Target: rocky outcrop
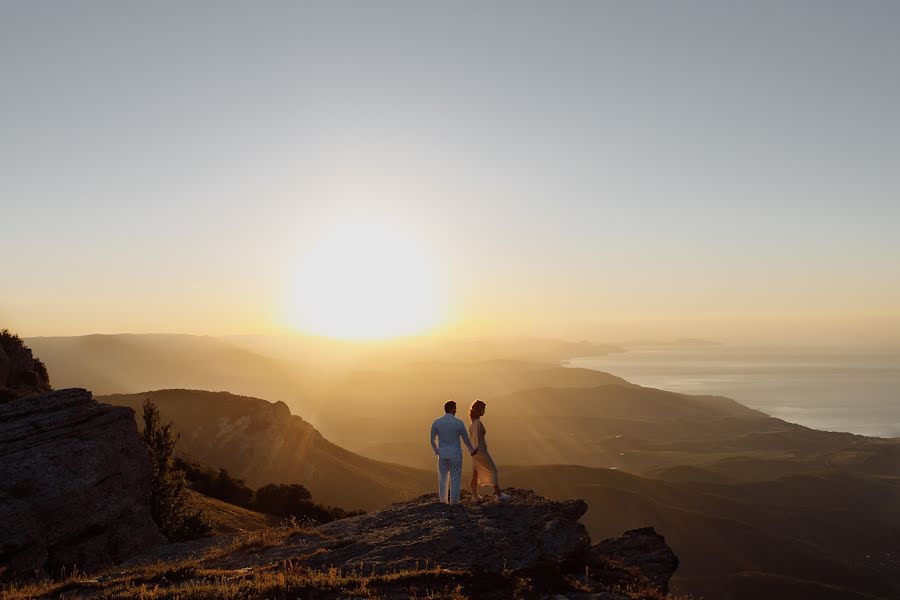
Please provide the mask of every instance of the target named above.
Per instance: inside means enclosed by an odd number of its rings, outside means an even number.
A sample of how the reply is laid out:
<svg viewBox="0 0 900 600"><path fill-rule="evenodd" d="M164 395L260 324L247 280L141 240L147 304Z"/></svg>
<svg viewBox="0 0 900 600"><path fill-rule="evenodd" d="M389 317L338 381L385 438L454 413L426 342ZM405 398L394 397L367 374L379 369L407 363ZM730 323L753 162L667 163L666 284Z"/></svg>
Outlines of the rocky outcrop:
<svg viewBox="0 0 900 600"><path fill-rule="evenodd" d="M4 329L0 333L0 403L24 396L50 391L49 377L46 368L42 362L33 356L32 352L23 342L21 338Z"/></svg>
<svg viewBox="0 0 900 600"><path fill-rule="evenodd" d="M592 547L586 530L578 521L587 508L583 500L550 501L527 490L507 489L510 500L474 502L466 495L460 505L450 506L438 503L435 493L400 503L370 514L338 521L314 528L283 526L241 535L161 546L108 571L76 583L67 583L41 590L50 598L63 587L68 596L90 598L131 596L135 588L146 585L164 597L203 597L352 599L465 598L484 600L532 599L537 600L644 600L664 598L664 592L650 581L667 582L677 562L661 560L672 553L651 529L627 532L622 538L606 540ZM639 553L642 548L649 552L646 562Z"/></svg>
<svg viewBox="0 0 900 600"><path fill-rule="evenodd" d="M461 504L453 506L438 503L435 493L395 504L374 513L337 521L293 535L280 544L251 555L232 555L216 567L240 568L253 567L285 561L314 568L335 568L376 574L437 566L454 572L502 577L525 575L545 582L545 587L559 586L562 580L580 590L619 590L634 589L667 591L668 582L678 565L678 560L662 538L651 528L628 531L622 537L605 540L593 546L585 527L578 521L588 508L583 500L551 501L529 490L507 489L510 500L475 503L467 495ZM568 598L596 597L569 593Z"/></svg>
<svg viewBox="0 0 900 600"><path fill-rule="evenodd" d="M375 513L330 523L319 528L318 532L332 541L312 561L321 566L349 567L361 564L380 573L415 567L426 562L447 568L495 573L529 570L579 557L585 557L590 546L590 539L586 529L578 520L588 509L582 500L555 502L525 490L509 490L512 498L505 502L492 501L451 506L437 502L436 494L425 495L414 500L393 505Z"/></svg>
<svg viewBox="0 0 900 600"><path fill-rule="evenodd" d="M664 537L660 535L651 527L628 530L620 537L603 540L591 548L592 563L596 566L609 566L624 567L625 571L638 570L646 580L647 585L664 593L668 593L668 583L679 564L678 558L666 543Z"/></svg>
<svg viewBox="0 0 900 600"><path fill-rule="evenodd" d="M150 468L147 451L139 437L131 409L98 404L87 390L68 389L15 400L0 405L0 564L13 573L31 572L36 569L51 571L74 565L83 570L122 560L164 541L151 517L149 508Z"/></svg>

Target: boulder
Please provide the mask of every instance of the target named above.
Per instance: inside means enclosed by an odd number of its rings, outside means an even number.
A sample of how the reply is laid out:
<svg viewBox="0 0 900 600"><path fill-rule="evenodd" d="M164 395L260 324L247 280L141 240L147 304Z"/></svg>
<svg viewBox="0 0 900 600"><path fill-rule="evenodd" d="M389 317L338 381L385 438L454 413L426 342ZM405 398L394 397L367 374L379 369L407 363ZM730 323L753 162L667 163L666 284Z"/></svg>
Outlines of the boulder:
<svg viewBox="0 0 900 600"><path fill-rule="evenodd" d="M526 570L557 563L585 554L591 544L586 528L578 520L588 508L582 500L555 502L525 490L510 490L510 501L492 501L451 506L437 502L437 494L429 494L408 502L399 503L372 514L333 522L318 529L325 536L351 541L330 549L320 560L333 566L348 566L361 563L379 570L390 571L413 567L426 561L447 568L472 570L491 573Z"/></svg>
<svg viewBox="0 0 900 600"><path fill-rule="evenodd" d="M87 571L108 563L117 562L165 541L152 519L149 506L150 468L148 453L139 436L131 409L100 404L84 389L68 389L14 400L0 405L0 564L13 573L28 573L42 569L53 573L65 566Z"/></svg>
<svg viewBox="0 0 900 600"><path fill-rule="evenodd" d="M601 541L590 548L593 563L612 563L632 569L637 569L646 579L647 585L664 593L668 593L668 583L680 563L678 558L666 543L664 537L660 535L651 527L627 530L622 536Z"/></svg>
<svg viewBox="0 0 900 600"><path fill-rule="evenodd" d="M318 527L314 536L300 536L253 559L262 562L287 559L314 567L352 568L362 565L367 572L387 573L410 568L438 565L448 569L487 573L526 571L548 567L555 569L564 561L589 555L590 539L585 527L577 521L588 509L582 500L558 502L549 500L530 491L510 489L511 499L507 501L467 502L452 506L437 502L436 494L425 495L409 501L395 504L371 514L336 521Z"/></svg>

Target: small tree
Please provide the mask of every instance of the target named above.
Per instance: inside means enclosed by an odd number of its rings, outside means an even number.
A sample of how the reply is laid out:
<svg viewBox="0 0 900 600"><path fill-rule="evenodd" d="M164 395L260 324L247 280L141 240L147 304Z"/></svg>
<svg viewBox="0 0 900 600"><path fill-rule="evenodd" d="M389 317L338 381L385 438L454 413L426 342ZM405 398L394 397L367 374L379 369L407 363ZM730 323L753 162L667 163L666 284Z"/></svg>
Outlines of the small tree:
<svg viewBox="0 0 900 600"><path fill-rule="evenodd" d="M162 425L159 410L149 398L143 402L143 413L144 427L141 433L142 439L148 449L151 465L151 509L153 518L165 536L171 541L181 541L206 535L210 530L210 526L202 509L192 506L185 478L183 472L175 468L173 461L173 453L180 436L172 432L172 422Z"/></svg>

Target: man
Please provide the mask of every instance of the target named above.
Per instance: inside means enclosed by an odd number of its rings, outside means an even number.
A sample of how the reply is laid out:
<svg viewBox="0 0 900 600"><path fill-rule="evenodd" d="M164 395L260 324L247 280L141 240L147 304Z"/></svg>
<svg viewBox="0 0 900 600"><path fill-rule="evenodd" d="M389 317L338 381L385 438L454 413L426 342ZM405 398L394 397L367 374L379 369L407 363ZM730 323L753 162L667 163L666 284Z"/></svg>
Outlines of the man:
<svg viewBox="0 0 900 600"><path fill-rule="evenodd" d="M455 416L457 410L455 401L449 401L444 404L445 415L435 420L431 426L430 441L433 450L438 459L438 497L440 502L446 502L450 504L458 504L460 497L462 462L462 455L460 440L465 444L472 456L477 452L473 447L468 434L467 429L463 422ZM447 483L448 474L450 480L448 489ZM434 443L437 436L438 444Z"/></svg>

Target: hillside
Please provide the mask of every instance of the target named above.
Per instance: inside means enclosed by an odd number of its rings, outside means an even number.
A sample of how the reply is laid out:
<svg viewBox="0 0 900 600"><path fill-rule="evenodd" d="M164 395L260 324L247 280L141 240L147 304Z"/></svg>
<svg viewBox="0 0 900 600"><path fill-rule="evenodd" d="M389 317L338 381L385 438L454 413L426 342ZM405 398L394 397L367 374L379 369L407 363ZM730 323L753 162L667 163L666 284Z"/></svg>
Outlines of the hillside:
<svg viewBox="0 0 900 600"><path fill-rule="evenodd" d="M576 464L670 478L693 478L685 469L702 466L706 477L762 479L829 468L836 463L870 463L877 472L891 473L890 457L877 458L884 451L882 440L843 433L818 431L776 419L724 397L688 395L634 385L606 373L533 364L500 362L471 365L418 365L407 370L355 372L330 390L329 401L317 406L316 422L329 439L366 456L419 468L430 468L430 456L422 450L422 429L439 413L443 398L481 398L487 402L486 425L494 459L505 464ZM460 416L465 417L466 404L461 402Z"/></svg>
<svg viewBox="0 0 900 600"><path fill-rule="evenodd" d="M258 598L339 600L345 598L459 600L498 600L512 598L590 600L659 600L666 596L669 581L679 562L663 538L651 529L632 530L614 538L593 543L579 519L587 508L583 500L551 501L525 490L509 490L511 498L504 502L475 503L468 501L454 507L439 503L434 493L363 516L340 520L310 530L289 526L186 544L161 546L103 573L77 573L60 581L11 583L0 591L9 600L43 597L65 598L164 599Z"/></svg>
<svg viewBox="0 0 900 600"><path fill-rule="evenodd" d="M502 470L503 485L528 485L552 498L583 497L590 508L583 519L593 538L608 536L615 532L652 524L665 538L682 561L673 583L675 590L703 597L732 600L790 600L809 597L854 600L861 597L896 598L900 592L900 479L888 477L865 477L839 473L789 477L773 481L737 484L676 483L644 478L611 470L569 466L513 467Z"/></svg>
<svg viewBox="0 0 900 600"><path fill-rule="evenodd" d="M129 395L111 395L98 397L98 401L134 408L139 420L143 399L150 398L160 410L163 420L172 420L181 436L177 451L183 456L225 469L252 487L273 483L301 483L311 491L317 502L352 509L371 509L430 490L432 477L428 473L359 456L328 441L311 425L298 416L292 415L286 405L227 393L192 390L162 390Z"/></svg>
<svg viewBox="0 0 900 600"><path fill-rule="evenodd" d="M278 525L281 521L278 517L257 512L191 491L190 494L193 502L197 505L202 507L210 523L212 534L217 536L264 530Z"/></svg>

